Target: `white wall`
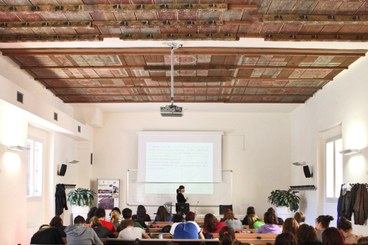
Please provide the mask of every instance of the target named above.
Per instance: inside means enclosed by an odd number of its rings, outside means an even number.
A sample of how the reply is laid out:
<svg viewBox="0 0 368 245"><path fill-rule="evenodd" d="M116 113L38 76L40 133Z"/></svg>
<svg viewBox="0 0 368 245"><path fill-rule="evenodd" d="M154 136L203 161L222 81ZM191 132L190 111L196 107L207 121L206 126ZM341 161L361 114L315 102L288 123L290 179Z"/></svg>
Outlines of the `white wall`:
<svg viewBox="0 0 368 245"><path fill-rule="evenodd" d="M253 205L258 209L258 213L262 216L266 208L270 206L266 199L273 188L285 188L289 187L290 141L290 124L289 113L258 113L254 112L244 113L202 113L185 111L183 118L162 118L158 112L124 113L106 113L104 117L104 124L102 128L95 129L94 146L93 179L104 178L116 178L121 180L122 197L119 208L124 208L126 204L125 192L126 174L127 169L137 169L137 132L144 130L172 130L223 131L223 169L234 170L233 206L235 213L239 215L244 215L248 205ZM196 213L218 212L218 208L198 208ZM156 211L157 207L152 207L151 211ZM175 198L175 189L172 194Z"/></svg>
<svg viewBox="0 0 368 245"><path fill-rule="evenodd" d="M300 169L296 167L292 167L291 180L292 184L316 184L318 191L306 191L302 193L308 198L308 202L305 207L308 223L314 226L314 220L317 216L326 212L336 217L336 207L329 209L323 197L323 169L321 157L321 153L320 138L324 131L340 124L342 133L344 149L353 148L364 148L362 154L349 157L344 156L344 179L345 183L367 183L368 177L367 151L368 131L368 84L367 80L368 74L368 61L367 57L363 57L356 62L334 79L334 81L327 85L304 105L296 109L291 115L291 128L292 132L291 145L291 155L292 161L306 161L314 167L315 176L311 179L305 179ZM355 232L367 235L367 226L354 226Z"/></svg>
<svg viewBox="0 0 368 245"><path fill-rule="evenodd" d="M1 198L0 209L4 210L3 217L8 221L0 225L0 244L28 244L31 236L41 224L49 222L53 216L55 211L54 195L55 191L55 184L60 183L75 184L79 187L90 187L91 169L89 162L89 157L92 150L92 129L87 125L82 124L73 118L73 108L63 103L37 83L27 74L11 62L7 58L0 56L0 65L1 69L0 80L0 193ZM29 132L41 130L47 139L48 153L46 154L44 183L44 197L36 199L26 198L26 175L25 170L26 152L13 152L6 148L11 145L24 145ZM74 159L81 161L76 165L68 167L67 174L63 177L56 176L56 170L58 165ZM17 90L24 94L24 104L16 101ZM65 224L70 224L70 213L66 211L63 215ZM59 121L53 121L53 112L59 113ZM28 125L33 125L36 129L28 130ZM81 126L81 133L76 129Z"/></svg>

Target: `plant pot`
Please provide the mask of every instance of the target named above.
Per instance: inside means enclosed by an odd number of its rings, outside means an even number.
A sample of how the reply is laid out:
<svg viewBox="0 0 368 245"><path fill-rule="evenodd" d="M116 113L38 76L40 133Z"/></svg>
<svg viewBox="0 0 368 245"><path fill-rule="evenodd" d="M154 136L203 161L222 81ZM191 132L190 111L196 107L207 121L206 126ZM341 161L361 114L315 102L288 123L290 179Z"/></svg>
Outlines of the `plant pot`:
<svg viewBox="0 0 368 245"><path fill-rule="evenodd" d="M286 218L289 218L294 216L294 213L287 207L276 207L276 212L277 216L281 218L285 221Z"/></svg>
<svg viewBox="0 0 368 245"><path fill-rule="evenodd" d="M73 223L74 219L74 218L78 216L79 215L85 218L86 220L87 216L87 215L90 209L89 206L82 206L72 205L72 225L74 222Z"/></svg>

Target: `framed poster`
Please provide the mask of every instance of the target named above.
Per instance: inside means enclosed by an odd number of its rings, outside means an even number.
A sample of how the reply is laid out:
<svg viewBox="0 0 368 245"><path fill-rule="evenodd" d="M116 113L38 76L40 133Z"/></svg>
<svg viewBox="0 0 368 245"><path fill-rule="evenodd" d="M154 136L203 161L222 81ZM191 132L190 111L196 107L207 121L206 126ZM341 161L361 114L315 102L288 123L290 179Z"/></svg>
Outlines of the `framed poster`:
<svg viewBox="0 0 368 245"><path fill-rule="evenodd" d="M97 196L98 202L98 208L111 209L115 207L119 207L120 184L120 181L117 179L98 179L98 186L97 190L98 190Z"/></svg>

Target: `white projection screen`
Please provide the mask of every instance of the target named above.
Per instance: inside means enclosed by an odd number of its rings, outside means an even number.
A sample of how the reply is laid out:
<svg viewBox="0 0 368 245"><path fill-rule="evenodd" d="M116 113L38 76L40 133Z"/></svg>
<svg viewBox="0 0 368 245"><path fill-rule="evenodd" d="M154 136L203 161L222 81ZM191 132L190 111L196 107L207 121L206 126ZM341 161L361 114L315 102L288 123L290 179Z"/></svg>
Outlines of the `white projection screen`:
<svg viewBox="0 0 368 245"><path fill-rule="evenodd" d="M138 133L138 182L153 183L179 183L183 184L190 183L208 183L221 182L222 174L222 132L205 131L201 132L195 131L142 131Z"/></svg>

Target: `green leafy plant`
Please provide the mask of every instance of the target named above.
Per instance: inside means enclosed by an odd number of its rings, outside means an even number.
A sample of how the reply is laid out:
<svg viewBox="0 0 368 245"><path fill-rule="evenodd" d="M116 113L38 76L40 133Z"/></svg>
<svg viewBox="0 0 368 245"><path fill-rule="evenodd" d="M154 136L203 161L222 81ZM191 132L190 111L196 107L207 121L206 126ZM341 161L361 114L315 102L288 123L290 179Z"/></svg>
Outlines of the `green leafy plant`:
<svg viewBox="0 0 368 245"><path fill-rule="evenodd" d="M93 204L95 192L94 192L91 190L83 188L78 188L78 189L70 191L67 196L67 198L70 204L72 205L83 206L92 206Z"/></svg>
<svg viewBox="0 0 368 245"><path fill-rule="evenodd" d="M291 211L296 212L299 208L300 198L297 194L298 192L290 189L288 190L273 190L268 198L268 200L271 204L276 206L277 207L288 207Z"/></svg>

